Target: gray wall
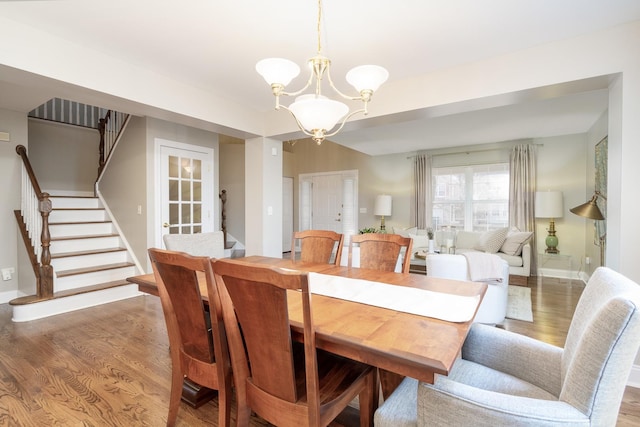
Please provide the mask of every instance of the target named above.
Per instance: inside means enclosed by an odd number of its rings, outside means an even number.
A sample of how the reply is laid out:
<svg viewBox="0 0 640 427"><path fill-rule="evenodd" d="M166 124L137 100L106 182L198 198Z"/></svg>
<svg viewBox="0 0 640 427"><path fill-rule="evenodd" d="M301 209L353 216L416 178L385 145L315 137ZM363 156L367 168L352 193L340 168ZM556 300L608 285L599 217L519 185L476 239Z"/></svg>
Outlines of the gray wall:
<svg viewBox="0 0 640 427"><path fill-rule="evenodd" d="M245 223L244 219L245 205L245 163L244 165L245 148L244 143L220 143L220 191L227 190L226 219L227 233L234 237L238 241L244 244L245 240Z"/></svg>

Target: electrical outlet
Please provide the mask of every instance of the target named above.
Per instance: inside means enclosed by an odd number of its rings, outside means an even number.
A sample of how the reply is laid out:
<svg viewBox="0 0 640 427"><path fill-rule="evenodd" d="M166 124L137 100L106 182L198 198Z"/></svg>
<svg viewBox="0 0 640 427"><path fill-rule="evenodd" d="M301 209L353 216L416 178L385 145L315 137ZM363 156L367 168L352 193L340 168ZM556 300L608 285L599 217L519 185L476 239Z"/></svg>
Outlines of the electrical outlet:
<svg viewBox="0 0 640 427"><path fill-rule="evenodd" d="M14 271L14 269L12 268L5 268L1 270L2 276L2 280L7 281L12 279L12 274Z"/></svg>
<svg viewBox="0 0 640 427"><path fill-rule="evenodd" d="M591 262L590 257L585 257L585 263L586 265L590 265Z"/></svg>

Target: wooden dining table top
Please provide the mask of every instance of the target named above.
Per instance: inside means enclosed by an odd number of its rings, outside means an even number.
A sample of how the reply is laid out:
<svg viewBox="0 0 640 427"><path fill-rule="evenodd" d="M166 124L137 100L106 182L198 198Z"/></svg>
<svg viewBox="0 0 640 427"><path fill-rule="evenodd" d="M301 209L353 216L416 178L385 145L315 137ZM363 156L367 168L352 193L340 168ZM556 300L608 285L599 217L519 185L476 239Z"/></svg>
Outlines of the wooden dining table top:
<svg viewBox="0 0 640 427"><path fill-rule="evenodd" d="M312 299L312 310L317 347L400 375L412 377L433 384L435 373L447 375L460 352L472 321L456 323L331 297L313 294ZM258 256L239 258L244 261L303 271L411 287L463 296L478 296L478 307L487 289L487 284L435 278L424 275L388 272L324 264L311 264L296 262L287 259ZM289 297L289 317L294 338L302 339L302 315L301 298ZM159 295L153 273L127 278L129 282L138 284L140 292ZM206 284L203 283L202 298L206 299Z"/></svg>

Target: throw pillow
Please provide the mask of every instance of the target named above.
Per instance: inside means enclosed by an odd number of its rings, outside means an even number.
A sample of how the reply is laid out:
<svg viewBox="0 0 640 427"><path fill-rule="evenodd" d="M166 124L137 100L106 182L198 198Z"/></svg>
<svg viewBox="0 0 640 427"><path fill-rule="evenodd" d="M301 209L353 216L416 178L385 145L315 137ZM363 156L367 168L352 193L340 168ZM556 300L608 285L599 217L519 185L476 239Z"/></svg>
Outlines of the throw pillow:
<svg viewBox="0 0 640 427"><path fill-rule="evenodd" d="M393 234L397 234L402 236L405 237L409 237L409 233L417 234L417 227L412 227L404 229L402 228L397 227L393 227Z"/></svg>
<svg viewBox="0 0 640 427"><path fill-rule="evenodd" d="M409 237L413 239L413 249L416 250L419 248L428 248L428 240L429 240L426 234L422 235L420 235L409 233Z"/></svg>
<svg viewBox="0 0 640 427"><path fill-rule="evenodd" d="M508 228L502 228L496 230L488 231L481 234L478 245L476 249L489 253L497 253L502 246L506 238L508 232Z"/></svg>
<svg viewBox="0 0 640 427"><path fill-rule="evenodd" d="M509 255L519 256L521 255L523 246L527 243L532 236L534 232L523 232L515 230L513 231L509 231L503 244L500 250L502 252Z"/></svg>

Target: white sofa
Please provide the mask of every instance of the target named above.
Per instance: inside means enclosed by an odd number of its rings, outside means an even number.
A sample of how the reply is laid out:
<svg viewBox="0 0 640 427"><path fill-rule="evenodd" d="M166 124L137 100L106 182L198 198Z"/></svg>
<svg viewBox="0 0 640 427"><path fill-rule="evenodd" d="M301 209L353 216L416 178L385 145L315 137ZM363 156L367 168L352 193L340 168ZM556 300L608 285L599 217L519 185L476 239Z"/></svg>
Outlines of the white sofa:
<svg viewBox="0 0 640 427"><path fill-rule="evenodd" d="M459 254L470 251L476 251L494 253L503 259L509 264L509 275L529 277L531 273L531 247L528 242L532 235L532 232L522 232L505 228L486 232L457 231L455 254ZM413 257L417 251L428 251L428 239L425 230L413 228L407 229L394 228L393 233L409 236L413 238ZM435 232L435 249L440 250L439 242L440 232Z"/></svg>
<svg viewBox="0 0 640 427"><path fill-rule="evenodd" d="M487 279L501 279L499 280L486 280L488 287L483 300L473 321L488 324L499 324L503 322L505 318L507 309L509 274L509 268L507 262L492 254L483 255L489 257L497 257L494 259L487 259L486 263L489 264L495 262L496 267L499 271L498 277L473 278L470 271L467 258L463 255L443 254L431 255L426 257L426 268L429 276L457 280L467 281ZM480 261L486 261L482 257Z"/></svg>

